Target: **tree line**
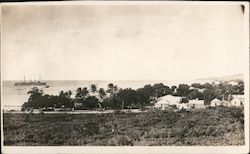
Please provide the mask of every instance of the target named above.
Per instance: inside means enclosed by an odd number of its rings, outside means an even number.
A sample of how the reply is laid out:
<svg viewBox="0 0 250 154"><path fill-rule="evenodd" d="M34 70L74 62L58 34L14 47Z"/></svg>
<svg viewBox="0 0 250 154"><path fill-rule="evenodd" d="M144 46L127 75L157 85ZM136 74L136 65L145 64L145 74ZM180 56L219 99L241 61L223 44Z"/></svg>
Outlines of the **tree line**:
<svg viewBox="0 0 250 154"><path fill-rule="evenodd" d="M232 95L235 94L241 95L244 94L244 82L239 80L237 85L233 85L226 82L221 82L217 84L213 83L212 84L208 83L202 84L198 83L194 83L190 85L186 84L180 84L177 86L167 86L162 83L158 83L153 85L148 84L141 88L136 89L128 88L122 89L112 83L108 84L106 90L103 88L98 88L96 84L91 84L90 87L77 88L76 92L74 97L72 97L72 91L60 91L58 95L51 95L45 94L40 88L34 87L27 93L31 95L26 102L22 105L22 111L31 108L50 108L48 107L59 108L63 107L65 108L86 109L133 109L144 108L145 106L149 106L154 105L158 98L167 95L179 96L183 98L181 103L186 103L190 100L195 99L204 100L206 104L210 104L211 100L215 98L222 100L228 100L232 99Z"/></svg>

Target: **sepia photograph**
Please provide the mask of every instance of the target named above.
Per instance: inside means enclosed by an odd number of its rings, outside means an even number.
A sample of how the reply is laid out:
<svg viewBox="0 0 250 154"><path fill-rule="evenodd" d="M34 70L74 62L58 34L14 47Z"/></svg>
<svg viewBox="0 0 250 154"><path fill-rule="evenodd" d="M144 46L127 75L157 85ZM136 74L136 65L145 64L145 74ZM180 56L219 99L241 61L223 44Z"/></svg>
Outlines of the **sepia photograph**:
<svg viewBox="0 0 250 154"><path fill-rule="evenodd" d="M2 153L111 153L115 152L124 153L167 153L171 152L180 153L217 153L223 151L217 150L225 148L224 152L249 153L249 3L239 2L171 2L129 1L125 2L109 1L78 2L2 3L1 8L1 139Z"/></svg>

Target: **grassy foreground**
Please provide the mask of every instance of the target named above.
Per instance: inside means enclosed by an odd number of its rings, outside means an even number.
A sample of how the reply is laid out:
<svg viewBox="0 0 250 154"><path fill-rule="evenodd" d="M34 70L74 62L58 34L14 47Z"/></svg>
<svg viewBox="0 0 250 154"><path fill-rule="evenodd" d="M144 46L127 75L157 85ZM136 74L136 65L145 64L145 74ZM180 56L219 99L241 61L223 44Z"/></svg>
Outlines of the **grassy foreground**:
<svg viewBox="0 0 250 154"><path fill-rule="evenodd" d="M38 115L30 114L22 114L4 113L3 125L4 135L4 145L61 145L95 145L100 146L143 145L155 146L160 145L244 145L244 117L242 109L238 108L232 108L221 107L217 108L210 108L192 111L180 111L176 112L170 111L152 111L144 113L125 113L103 114L83 114L79 115L67 114L42 114Z"/></svg>

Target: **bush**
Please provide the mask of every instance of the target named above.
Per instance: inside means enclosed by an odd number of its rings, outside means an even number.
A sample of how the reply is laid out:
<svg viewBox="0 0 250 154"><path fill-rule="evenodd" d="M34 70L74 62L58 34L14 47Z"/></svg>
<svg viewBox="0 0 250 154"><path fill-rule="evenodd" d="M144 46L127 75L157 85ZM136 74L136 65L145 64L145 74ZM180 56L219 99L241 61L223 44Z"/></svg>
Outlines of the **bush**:
<svg viewBox="0 0 250 154"><path fill-rule="evenodd" d="M99 129L98 124L93 122L88 122L90 123L85 124L86 130L88 133L88 135L93 136L93 135L98 133Z"/></svg>
<svg viewBox="0 0 250 154"><path fill-rule="evenodd" d="M118 145L123 145L121 146L125 145L129 146L133 145L133 143L132 139L127 136L118 136L117 140L119 141L117 141Z"/></svg>

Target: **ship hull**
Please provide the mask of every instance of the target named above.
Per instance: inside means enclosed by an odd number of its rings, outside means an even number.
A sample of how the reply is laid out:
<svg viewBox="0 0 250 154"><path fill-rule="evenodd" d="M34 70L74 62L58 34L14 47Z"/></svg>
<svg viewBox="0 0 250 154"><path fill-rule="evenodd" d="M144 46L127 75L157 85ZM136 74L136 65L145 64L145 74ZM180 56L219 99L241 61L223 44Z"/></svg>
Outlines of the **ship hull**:
<svg viewBox="0 0 250 154"><path fill-rule="evenodd" d="M22 82L18 83L15 83L15 86L46 86L46 83L42 82L37 83L33 82Z"/></svg>

